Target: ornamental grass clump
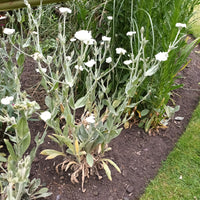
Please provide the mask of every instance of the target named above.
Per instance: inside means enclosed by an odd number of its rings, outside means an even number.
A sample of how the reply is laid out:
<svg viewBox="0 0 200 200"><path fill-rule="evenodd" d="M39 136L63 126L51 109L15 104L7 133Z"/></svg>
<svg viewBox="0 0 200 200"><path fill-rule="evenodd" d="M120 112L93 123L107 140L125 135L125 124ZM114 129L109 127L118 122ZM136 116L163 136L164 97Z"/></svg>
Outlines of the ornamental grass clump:
<svg viewBox="0 0 200 200"><path fill-rule="evenodd" d="M133 44L134 54L137 54L138 50L140 47L140 40L137 34L141 27L145 27L144 37L148 40L145 51L145 55L151 59L159 52L168 52L170 42L177 39L182 38L174 50L169 53L167 60L163 61L162 62L160 67L154 75L149 77L141 84L134 101L136 101L149 90L151 90L151 94L138 107L134 109L137 116L134 120L137 124L140 120L139 126L144 127L146 131L158 129L160 127L165 127L161 121L166 119L166 106L172 97L173 90L174 90L182 86L175 83L179 71L186 67L188 63L187 59L189 54L196 44L197 44L198 40L190 44L188 44L186 36L187 32L186 26L192 14L195 5L199 5L200 1L198 0L185 0L181 1L175 0L168 1L162 0L149 0L148 3L144 0L139 1L135 0L118 1L114 0L115 1L109 1L106 7L108 14L113 16L112 27L112 33L113 39L111 47L114 53L119 44L122 48L126 47L128 51L130 50L129 41L126 36L127 31L137 32L133 38L134 43ZM129 72L129 71L119 65L116 69L117 75L114 80L116 83L120 81L126 82ZM177 31L181 27L181 32L177 35Z"/></svg>

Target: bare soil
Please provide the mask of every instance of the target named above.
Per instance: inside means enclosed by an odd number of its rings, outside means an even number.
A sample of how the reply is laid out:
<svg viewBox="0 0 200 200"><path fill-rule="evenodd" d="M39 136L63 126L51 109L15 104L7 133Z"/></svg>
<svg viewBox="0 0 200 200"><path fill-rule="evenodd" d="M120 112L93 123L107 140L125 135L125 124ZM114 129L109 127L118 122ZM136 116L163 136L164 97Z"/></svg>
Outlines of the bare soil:
<svg viewBox="0 0 200 200"><path fill-rule="evenodd" d="M190 56L191 61L187 68L180 72L181 79L177 79L179 83L184 83L184 87L173 92L173 98L177 105L180 105L180 111L176 113L176 116L185 117L182 121L171 120L169 127L165 130L160 130L160 133L155 136L150 136L141 129L137 127L132 127L131 129L123 130L119 137L118 137L111 142L112 151L108 152L106 156L107 157L115 161L122 171L121 175L113 168L111 168L113 181L109 181L106 176L104 170L100 171L100 172L104 179L99 180L95 175L86 180L85 187L87 189L85 193L82 193L81 188L81 183L73 185L70 181L69 173L57 174L55 170L55 166L62 158L57 158L53 160L46 161L44 156L39 154L43 149L52 148L58 149L57 145L46 137L46 140L44 144L40 146L37 156L34 161L31 172L31 178L40 178L42 183L48 187L53 194L46 199L51 200L123 200L138 200L148 184L156 175L162 163L167 157L169 153L174 147L177 141L185 129L190 119L192 113L200 99L200 85L198 84L200 81L200 55L198 51L200 51L200 47L198 45L193 51ZM21 79L22 90L26 90L30 97L38 102L43 110L45 110L45 105L44 101L45 95L45 91L38 85L41 79L40 75L35 70L37 67L33 60L27 60ZM29 125L31 130L32 138L39 132L43 133L44 123L40 121L30 121ZM33 138L31 145L34 145ZM48 134L52 134L50 130Z"/></svg>

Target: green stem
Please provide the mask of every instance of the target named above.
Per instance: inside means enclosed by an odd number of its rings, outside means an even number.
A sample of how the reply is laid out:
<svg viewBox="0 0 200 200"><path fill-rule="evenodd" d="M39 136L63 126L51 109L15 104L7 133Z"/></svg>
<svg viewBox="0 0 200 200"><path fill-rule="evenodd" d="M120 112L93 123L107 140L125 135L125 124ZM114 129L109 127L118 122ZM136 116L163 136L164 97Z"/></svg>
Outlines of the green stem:
<svg viewBox="0 0 200 200"><path fill-rule="evenodd" d="M23 183L20 182L19 185L18 192L17 193L16 200L21 200L23 188Z"/></svg>

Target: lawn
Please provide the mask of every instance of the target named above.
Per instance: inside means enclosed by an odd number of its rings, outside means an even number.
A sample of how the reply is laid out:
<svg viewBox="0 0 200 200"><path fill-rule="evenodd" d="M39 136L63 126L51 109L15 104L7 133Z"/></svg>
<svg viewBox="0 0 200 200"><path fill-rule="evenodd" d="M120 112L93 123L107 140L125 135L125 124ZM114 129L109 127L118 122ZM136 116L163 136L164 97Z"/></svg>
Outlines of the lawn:
<svg viewBox="0 0 200 200"><path fill-rule="evenodd" d="M180 139L176 145L174 149L169 155L167 159L164 163L157 176L150 184L147 188L145 193L140 200L147 200L151 199L158 200L170 200L168 199L175 200L179 200L200 199L200 144L200 103L194 112L190 122L185 132Z"/></svg>

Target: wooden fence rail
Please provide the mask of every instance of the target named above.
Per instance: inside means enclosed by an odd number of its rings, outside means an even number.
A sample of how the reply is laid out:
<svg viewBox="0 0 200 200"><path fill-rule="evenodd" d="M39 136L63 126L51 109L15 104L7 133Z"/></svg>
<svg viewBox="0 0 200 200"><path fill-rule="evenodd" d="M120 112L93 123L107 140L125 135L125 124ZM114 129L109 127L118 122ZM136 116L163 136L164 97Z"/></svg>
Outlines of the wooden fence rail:
<svg viewBox="0 0 200 200"><path fill-rule="evenodd" d="M19 8L25 7L24 1L22 0L0 0L0 11L6 11ZM29 3L33 6L39 5L40 4L40 0L28 0ZM63 0L43 0L42 2L43 4L54 3L62 1Z"/></svg>

